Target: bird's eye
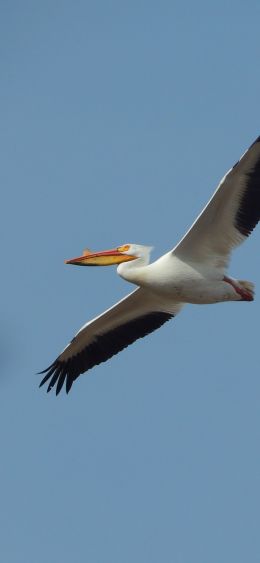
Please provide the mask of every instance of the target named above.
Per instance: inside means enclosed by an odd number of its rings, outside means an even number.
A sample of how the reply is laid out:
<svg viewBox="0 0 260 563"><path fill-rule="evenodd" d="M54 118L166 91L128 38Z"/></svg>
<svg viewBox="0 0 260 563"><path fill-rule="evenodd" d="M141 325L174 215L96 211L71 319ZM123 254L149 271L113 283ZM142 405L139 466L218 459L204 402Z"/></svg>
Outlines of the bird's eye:
<svg viewBox="0 0 260 563"><path fill-rule="evenodd" d="M126 245L125 245L118 247L117 251L118 250L120 252L125 252L129 250L130 249L130 245L128 244Z"/></svg>

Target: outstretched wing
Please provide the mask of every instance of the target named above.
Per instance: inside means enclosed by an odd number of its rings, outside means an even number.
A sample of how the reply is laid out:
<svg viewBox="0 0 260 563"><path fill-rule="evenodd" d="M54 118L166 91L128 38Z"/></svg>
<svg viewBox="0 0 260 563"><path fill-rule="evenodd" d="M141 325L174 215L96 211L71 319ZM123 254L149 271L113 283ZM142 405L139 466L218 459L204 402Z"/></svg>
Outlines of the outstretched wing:
<svg viewBox="0 0 260 563"><path fill-rule="evenodd" d="M184 237L173 250L174 253L185 260L189 258L196 261L217 265L227 266L230 253L233 248L243 242L250 234L260 219L260 138L259 136L231 170L225 175L211 199Z"/></svg>
<svg viewBox="0 0 260 563"><path fill-rule="evenodd" d="M48 392L56 385L56 396L60 391L66 381L66 391L69 392L74 381L81 374L110 358L138 339L152 332L178 313L182 306L180 303L172 303L163 300L142 288L138 288L111 308L82 327L70 343L52 364L45 370L41 372L46 374L41 382L40 386L49 381Z"/></svg>

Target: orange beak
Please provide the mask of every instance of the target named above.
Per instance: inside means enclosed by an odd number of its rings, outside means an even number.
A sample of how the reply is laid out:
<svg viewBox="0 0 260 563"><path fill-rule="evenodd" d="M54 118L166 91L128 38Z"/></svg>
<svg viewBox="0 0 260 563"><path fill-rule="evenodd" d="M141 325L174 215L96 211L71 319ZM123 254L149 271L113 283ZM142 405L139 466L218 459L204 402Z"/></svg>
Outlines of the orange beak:
<svg viewBox="0 0 260 563"><path fill-rule="evenodd" d="M65 264L72 264L82 266L105 266L117 264L124 262L133 260L138 257L126 254L118 249L113 249L94 253L88 252L90 251L85 251L82 256L74 258L69 260L65 260Z"/></svg>

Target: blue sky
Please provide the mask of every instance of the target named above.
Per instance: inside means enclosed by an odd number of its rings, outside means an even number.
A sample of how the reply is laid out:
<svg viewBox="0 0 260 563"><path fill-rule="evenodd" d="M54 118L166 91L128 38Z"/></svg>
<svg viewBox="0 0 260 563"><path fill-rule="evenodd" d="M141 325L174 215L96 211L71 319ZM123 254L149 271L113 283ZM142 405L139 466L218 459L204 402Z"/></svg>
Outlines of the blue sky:
<svg viewBox="0 0 260 563"><path fill-rule="evenodd" d="M230 563L259 562L260 389L259 374L259 297L252 303L231 303L205 307L187 306L177 319L78 380L69 396L49 394L38 388L40 377L35 373L48 366L82 324L118 300L131 289L111 268L82 269L64 266L64 259L78 255L85 246L98 250L129 242L155 245L154 258L173 247L208 200L221 177L259 133L260 74L259 69L259 2L173 2L167 1L27 2L2 3L0 23L1 89L1 260L1 378L0 411L1 453L0 474L1 492L0 529L1 559L6 563L133 563ZM258 230L233 256L229 272L236 278L253 280L260 289Z"/></svg>

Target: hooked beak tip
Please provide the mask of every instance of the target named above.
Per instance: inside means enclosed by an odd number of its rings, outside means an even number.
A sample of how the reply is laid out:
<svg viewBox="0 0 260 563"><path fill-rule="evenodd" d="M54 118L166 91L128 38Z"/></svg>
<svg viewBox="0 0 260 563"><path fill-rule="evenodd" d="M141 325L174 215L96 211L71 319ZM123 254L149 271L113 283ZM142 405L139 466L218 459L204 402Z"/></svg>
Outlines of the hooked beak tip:
<svg viewBox="0 0 260 563"><path fill-rule="evenodd" d="M77 259L71 259L67 260L64 260L64 264L72 264L77 263Z"/></svg>

